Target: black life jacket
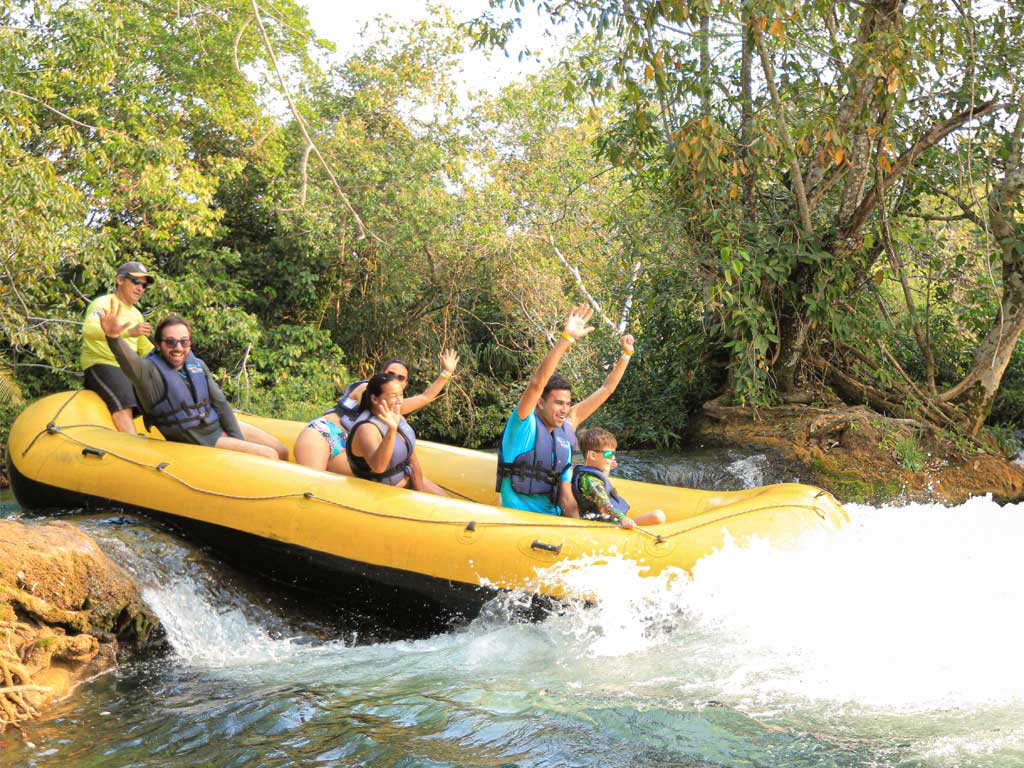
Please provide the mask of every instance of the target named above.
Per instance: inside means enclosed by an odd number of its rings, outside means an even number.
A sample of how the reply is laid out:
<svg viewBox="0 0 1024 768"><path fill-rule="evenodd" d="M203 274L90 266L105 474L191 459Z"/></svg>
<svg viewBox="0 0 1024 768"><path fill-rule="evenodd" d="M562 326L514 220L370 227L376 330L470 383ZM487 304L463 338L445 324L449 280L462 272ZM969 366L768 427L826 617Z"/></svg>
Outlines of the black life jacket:
<svg viewBox="0 0 1024 768"><path fill-rule="evenodd" d="M153 363L161 374L165 385L164 395L146 414L146 422L157 426L167 441L184 441L184 431L203 425L212 425L219 422L219 416L211 406L210 393L206 371L201 360L190 351L187 355L182 369L188 377L191 387L173 367L154 349L144 358Z"/></svg>
<svg viewBox="0 0 1024 768"><path fill-rule="evenodd" d="M540 418L535 415L535 442L531 450L517 456L510 462L506 462L499 442L496 488L500 492L502 478L509 477L514 491L524 495L546 495L557 504L560 477L572 460L572 450L578 447L575 431L567 419L556 429L549 431Z"/></svg>
<svg viewBox="0 0 1024 768"><path fill-rule="evenodd" d="M324 415L335 413L339 418L341 425L346 431L350 431L355 421L361 413L359 401L355 400L350 397L351 393L357 388L368 383L366 379L353 382L346 389L334 407L327 411Z"/></svg>
<svg viewBox="0 0 1024 768"><path fill-rule="evenodd" d="M625 515L631 507L615 490L606 475L594 467L584 465L574 466L571 484L573 495L579 509L581 516L585 513L592 513L603 514L602 510L597 507L589 497L584 497L581 492L580 483L585 474L597 477L603 482L605 490L615 511Z"/></svg>
<svg viewBox="0 0 1024 768"><path fill-rule="evenodd" d="M367 424L371 424L377 428L384 438L390 428L368 410L361 413L349 431L345 449L353 474L357 477L373 480L392 485L398 485L406 475L415 447L415 433L405 419L401 418L398 428L398 434L389 464L383 472L376 473L371 470L365 458L357 456L353 453L355 431Z"/></svg>

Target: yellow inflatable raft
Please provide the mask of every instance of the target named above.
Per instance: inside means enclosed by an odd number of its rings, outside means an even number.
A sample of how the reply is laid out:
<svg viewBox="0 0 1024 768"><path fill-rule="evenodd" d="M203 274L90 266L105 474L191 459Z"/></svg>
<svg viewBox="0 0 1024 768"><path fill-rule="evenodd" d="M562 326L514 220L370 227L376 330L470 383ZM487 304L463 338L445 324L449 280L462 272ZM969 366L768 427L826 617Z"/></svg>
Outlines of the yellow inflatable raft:
<svg viewBox="0 0 1024 768"><path fill-rule="evenodd" d="M81 391L55 394L31 404L17 419L9 437L9 468L16 497L24 508L134 509L156 516L221 551L228 559L253 568L272 578L406 614L413 623L440 625L471 616L499 589L523 588L558 598L564 595L558 582L538 579L538 571L580 557L610 555L636 560L650 576L671 568L687 570L730 537L740 543L755 536L780 544L819 526L839 526L848 518L830 494L808 485L782 484L735 492L701 491L618 479L615 486L637 511L661 508L668 517L666 524L628 531L613 525L546 516L500 508L494 487L495 455L427 442L416 444L426 474L452 493L452 498L442 498L239 453L164 441L154 429L148 438L115 432L106 408L94 393ZM303 423L244 416L291 447Z"/></svg>

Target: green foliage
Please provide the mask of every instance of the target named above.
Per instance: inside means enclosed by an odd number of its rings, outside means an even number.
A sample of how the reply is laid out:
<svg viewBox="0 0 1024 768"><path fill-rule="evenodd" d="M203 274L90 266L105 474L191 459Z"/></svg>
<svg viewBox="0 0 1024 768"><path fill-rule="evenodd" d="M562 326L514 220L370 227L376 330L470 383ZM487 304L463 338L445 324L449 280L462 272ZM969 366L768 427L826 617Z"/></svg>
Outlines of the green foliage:
<svg viewBox="0 0 1024 768"><path fill-rule="evenodd" d="M939 391L992 361L996 342L1014 344L1017 331L993 310L1019 282L1021 186L1012 176L1024 153L1019 130L1024 14L1018 4L1000 3L966 9L937 1L913 4L807 2L800 4L747 0L742 2L569 0L558 4L540 1L537 9L554 23L572 25L580 37L565 55L563 96L571 103L587 100L610 117L594 141L601 158L672 207L691 258L678 267L700 276L705 309L718 318L707 326L729 355L729 386L740 402L773 403L778 393L822 386L820 378L859 359L858 382L870 385L875 406L905 412L906 390ZM504 46L528 2L492 2L511 11L503 18L493 9L471 25L478 44ZM987 411L985 403L963 403L965 422ZM981 110L968 120L968 104Z"/></svg>
<svg viewBox="0 0 1024 768"><path fill-rule="evenodd" d="M1018 457L1024 447L1022 444L1021 436L1018 430L1014 428L996 424L988 427L989 432L995 440L998 447L1003 455L1013 458Z"/></svg>
<svg viewBox="0 0 1024 768"><path fill-rule="evenodd" d="M303 421L319 415L332 406L350 378L343 364L344 356L325 333L306 326L281 325L261 334L249 359L243 359L229 371L223 381L225 392L241 409L282 418Z"/></svg>
<svg viewBox="0 0 1024 768"><path fill-rule="evenodd" d="M12 211L0 225L0 270L0 386L27 399L78 383L79 324L88 298L110 289L117 263L139 258L159 274L140 305L151 323L174 311L192 321L196 350L241 409L306 420L332 404L344 385L395 354L410 361L414 393L434 379L439 350L454 345L463 360L443 396L412 418L422 436L470 446L493 445L569 306L582 300L582 291L557 254L562 254L615 322L629 297L638 353L625 380L598 417L631 445L676 443L698 404L722 383L721 367L710 371L697 258L679 231L683 218L658 190L629 184L630 170L595 158L593 148L608 115L606 106L564 109L565 71L548 72L479 104L468 113L455 97L450 67L464 40L446 16L402 26L383 26L348 61L320 70L302 7L286 0L263 18L306 128L318 145L313 154L297 121L267 108L281 101L265 47L251 20L251 4L227 0L204 6L129 1L41 6L31 28L20 29L28 4L7 4L0 13L6 47L0 53L4 123L0 192ZM562 370L583 395L599 385L620 348L618 335L604 324L566 357ZM14 406L0 402L0 429L6 430Z"/></svg>
<svg viewBox="0 0 1024 768"><path fill-rule="evenodd" d="M890 432L883 437L880 447L893 453L894 457L903 469L914 472L918 472L925 468L927 460L927 455L921 447L918 435Z"/></svg>

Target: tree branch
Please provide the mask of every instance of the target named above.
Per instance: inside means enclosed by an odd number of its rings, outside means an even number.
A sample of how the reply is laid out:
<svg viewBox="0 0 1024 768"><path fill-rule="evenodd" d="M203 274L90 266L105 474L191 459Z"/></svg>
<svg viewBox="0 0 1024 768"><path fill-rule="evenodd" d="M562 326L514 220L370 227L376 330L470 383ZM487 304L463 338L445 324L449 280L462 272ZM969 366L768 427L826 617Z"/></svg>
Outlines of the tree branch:
<svg viewBox="0 0 1024 768"><path fill-rule="evenodd" d="M59 110L51 106L45 102L35 97L0 85L0 92L3 92L26 99L39 105L45 109L82 128L98 132L101 136L105 134L112 134L132 141L132 138L126 134L112 129L92 125L82 122Z"/></svg>
<svg viewBox="0 0 1024 768"><path fill-rule="evenodd" d="M360 232L360 237L371 235L340 185L331 169L310 135L305 121L297 107L280 69L274 49L262 20L257 0L250 0L255 20L264 43L267 53L276 75L283 94L308 146L316 156L331 182L337 195L354 219Z"/></svg>
<svg viewBox="0 0 1024 768"><path fill-rule="evenodd" d="M760 56L775 115L777 126L782 143L791 158L789 163L793 189L800 217L802 227L807 234L813 232L808 203L800 163L795 151L786 123L784 110L778 90L774 81L774 71L758 24L755 20L753 28L754 41Z"/></svg>
<svg viewBox="0 0 1024 768"><path fill-rule="evenodd" d="M549 236L547 240L559 260L567 270L574 278L579 289L587 301L593 308L602 321L612 329L617 331L618 327L607 315L601 306L592 295L587 288L584 282L581 274L578 268L570 264L566 258L558 248L553 236Z"/></svg>
<svg viewBox="0 0 1024 768"><path fill-rule="evenodd" d="M931 128L925 135L920 138L894 163L891 171L884 176L886 187L902 176L922 153L971 120L985 116L998 108L1002 105L993 99L975 107L966 109ZM879 189L874 185L867 193L861 203L855 210L849 221L841 225L841 235L839 239L844 240L858 236L872 213L879 203Z"/></svg>

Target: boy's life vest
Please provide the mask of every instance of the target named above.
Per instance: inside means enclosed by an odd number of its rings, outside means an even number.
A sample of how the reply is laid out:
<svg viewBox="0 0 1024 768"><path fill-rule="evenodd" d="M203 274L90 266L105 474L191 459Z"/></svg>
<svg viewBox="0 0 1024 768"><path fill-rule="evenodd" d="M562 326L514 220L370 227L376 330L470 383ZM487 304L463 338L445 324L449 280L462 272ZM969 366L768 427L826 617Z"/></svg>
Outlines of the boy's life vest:
<svg viewBox="0 0 1024 768"><path fill-rule="evenodd" d="M630 506L615 490L607 476L599 470L593 467L585 465L574 466L571 484L573 496L576 501L581 517L586 513L597 514L603 514L603 510L599 509L591 498L583 495L580 484L584 476L589 475L595 476L603 482L604 488L615 511L623 515L627 514Z"/></svg>

